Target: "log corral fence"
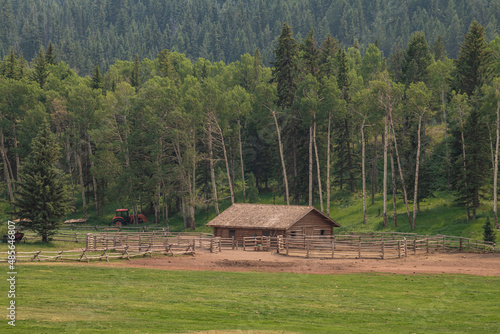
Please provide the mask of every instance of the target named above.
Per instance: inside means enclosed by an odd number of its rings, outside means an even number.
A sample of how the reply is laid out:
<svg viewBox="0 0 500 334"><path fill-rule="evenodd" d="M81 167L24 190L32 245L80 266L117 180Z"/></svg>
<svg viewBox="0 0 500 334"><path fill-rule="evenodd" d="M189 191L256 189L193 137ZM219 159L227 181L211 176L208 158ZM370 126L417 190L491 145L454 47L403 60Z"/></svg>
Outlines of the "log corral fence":
<svg viewBox="0 0 500 334"><path fill-rule="evenodd" d="M16 252L16 261L59 261L72 260L79 261L104 260L108 261L113 258L128 259L132 257L159 254L169 255L184 254L193 254L197 252L218 252L229 250L258 251L270 251L282 255L311 258L352 258L383 259L407 257L411 255L424 254L436 252L499 252L494 243L460 237L440 235L434 236L422 236L417 234L392 232L384 233L318 236L295 235L270 237L266 236L247 237L242 239L214 237L210 234L198 233L172 233L162 230L147 232L103 232L97 233L65 232L54 235L52 241L85 242L85 246L75 250L55 251ZM7 252L3 252L4 256L0 258L0 262L7 262ZM35 238L35 235L27 234L28 239Z"/></svg>

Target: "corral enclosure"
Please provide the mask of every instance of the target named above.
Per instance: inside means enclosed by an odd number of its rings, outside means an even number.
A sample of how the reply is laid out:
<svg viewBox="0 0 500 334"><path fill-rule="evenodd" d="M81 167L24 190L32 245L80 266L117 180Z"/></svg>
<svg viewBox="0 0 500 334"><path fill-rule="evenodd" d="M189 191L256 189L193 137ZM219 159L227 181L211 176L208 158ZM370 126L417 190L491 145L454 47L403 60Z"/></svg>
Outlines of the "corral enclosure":
<svg viewBox="0 0 500 334"><path fill-rule="evenodd" d="M272 252L278 255L312 258L350 258L383 259L398 258L435 252L497 252L496 244L467 238L440 235L436 236L425 236L409 233L386 233L310 236L302 235L245 237L238 241L235 237L223 238L201 233L172 233L165 231L154 231L152 232L138 232L66 233L54 236L54 240L79 242L85 240L85 248L61 251L43 251L17 252L17 261L55 261L74 260L78 261L103 260L108 261L113 258L128 259L132 257L160 254L168 255L181 254L189 254L193 255L198 252L223 252L237 250L261 252ZM8 253L4 253L4 257L0 261L6 262Z"/></svg>

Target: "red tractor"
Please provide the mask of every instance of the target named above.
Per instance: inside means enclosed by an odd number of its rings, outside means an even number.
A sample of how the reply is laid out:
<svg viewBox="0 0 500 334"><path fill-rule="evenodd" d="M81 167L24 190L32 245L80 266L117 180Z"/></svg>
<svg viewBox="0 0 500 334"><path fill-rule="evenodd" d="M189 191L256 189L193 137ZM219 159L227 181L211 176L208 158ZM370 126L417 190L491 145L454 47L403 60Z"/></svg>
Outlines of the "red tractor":
<svg viewBox="0 0 500 334"><path fill-rule="evenodd" d="M117 209L112 221L112 225L116 226L120 226L134 223L134 215L129 215L129 209ZM145 215L143 214L138 214L137 217L137 222L140 223L147 223L148 221Z"/></svg>

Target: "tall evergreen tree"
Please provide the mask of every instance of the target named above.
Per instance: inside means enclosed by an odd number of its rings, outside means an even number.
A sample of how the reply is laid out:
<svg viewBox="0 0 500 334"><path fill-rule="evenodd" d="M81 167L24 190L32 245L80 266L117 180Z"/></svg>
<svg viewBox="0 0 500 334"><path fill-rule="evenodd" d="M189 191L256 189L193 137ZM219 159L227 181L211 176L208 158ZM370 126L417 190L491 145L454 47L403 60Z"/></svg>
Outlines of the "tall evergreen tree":
<svg viewBox="0 0 500 334"><path fill-rule="evenodd" d="M485 223L483 226L483 240L486 242L493 242L493 244L496 240L496 234L491 222L489 216L487 216Z"/></svg>
<svg viewBox="0 0 500 334"><path fill-rule="evenodd" d="M56 63L56 57L54 49L52 42L50 42L45 55L45 59L48 65L55 65Z"/></svg>
<svg viewBox="0 0 500 334"><path fill-rule="evenodd" d="M424 32L415 32L412 36L405 53L402 65L402 72L403 82L407 85L421 81L426 83L429 79L428 67L433 62L425 36Z"/></svg>
<svg viewBox="0 0 500 334"><path fill-rule="evenodd" d="M92 81L91 88L94 89L102 89L102 76L100 70L99 65L98 63L94 69L94 72L92 77Z"/></svg>
<svg viewBox="0 0 500 334"><path fill-rule="evenodd" d="M7 56L7 58L4 62L2 71L4 76L7 78L14 79L16 80L19 79L19 73L18 64L17 58L14 52L13 47L11 47L10 50L9 56Z"/></svg>
<svg viewBox="0 0 500 334"><path fill-rule="evenodd" d="M37 82L40 86L42 89L45 84L47 78L49 74L47 67L47 64L44 53L43 47L41 47L40 50L38 57L35 60L33 72L33 80Z"/></svg>
<svg viewBox="0 0 500 334"><path fill-rule="evenodd" d="M271 64L275 65L272 70L273 80L277 85L277 92L278 98L277 105L283 108L287 108L291 107L294 101L297 86L298 64L298 45L292 34L292 28L285 22L277 42L277 46L274 52L275 56L275 61Z"/></svg>
<svg viewBox="0 0 500 334"><path fill-rule="evenodd" d="M317 43L314 37L314 30L313 28L303 40L299 47L300 53L300 57L303 63L302 67L305 72L317 77L319 74L319 51L317 47Z"/></svg>
<svg viewBox="0 0 500 334"><path fill-rule="evenodd" d="M140 63L138 54L136 54L135 57L134 63L131 76L131 85L138 91L140 84L140 79L141 63Z"/></svg>
<svg viewBox="0 0 500 334"><path fill-rule="evenodd" d="M18 217L21 218L21 226L37 233L42 236L42 242L48 242L51 235L55 234L61 224L61 220L70 210L70 199L68 190L61 172L55 167L60 156L60 150L55 136L50 129L48 123L44 123L38 135L33 140L31 147L32 151L28 157L22 170L22 176L16 192L15 205L18 211Z"/></svg>
<svg viewBox="0 0 500 334"><path fill-rule="evenodd" d="M491 72L492 53L485 41L484 34L484 28L475 21L471 25L468 33L465 37L465 42L461 45L459 55L456 61L456 71L455 88L457 92L466 93L469 97L473 95L477 89L487 82L488 77Z"/></svg>

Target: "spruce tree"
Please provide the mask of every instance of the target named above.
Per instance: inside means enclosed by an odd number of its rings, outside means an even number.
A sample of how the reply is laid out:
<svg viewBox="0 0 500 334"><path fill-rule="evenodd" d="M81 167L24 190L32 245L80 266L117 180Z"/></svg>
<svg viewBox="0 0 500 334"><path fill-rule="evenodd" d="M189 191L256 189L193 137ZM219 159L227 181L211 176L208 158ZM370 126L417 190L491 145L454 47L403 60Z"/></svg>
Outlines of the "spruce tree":
<svg viewBox="0 0 500 334"><path fill-rule="evenodd" d="M465 42L461 45L460 50L456 64L456 69L455 90L460 93L465 93L469 96L473 95L477 89L487 82L488 77L491 72L492 53L487 44L484 37L484 28L475 21L471 25L468 33L465 37Z"/></svg>
<svg viewBox="0 0 500 334"><path fill-rule="evenodd" d="M43 47L41 47L40 50L38 57L35 60L33 72L33 80L37 82L39 84L42 89L44 85L49 74L47 67L47 63L45 57Z"/></svg>
<svg viewBox="0 0 500 334"><path fill-rule="evenodd" d="M19 72L17 63L17 59L14 52L13 47L11 47L9 56L8 56L6 61L4 61L4 68L3 73L6 78L14 79L15 80L19 79Z"/></svg>
<svg viewBox="0 0 500 334"><path fill-rule="evenodd" d="M20 224L23 227L38 233L42 238L42 242L48 242L51 235L55 234L61 224L61 220L70 210L70 197L64 178L59 170L55 167L60 155L60 149L56 141L56 137L51 131L46 121L41 127L39 134L33 139L31 147L32 151L27 158L21 172L21 179L16 190L15 205L18 217L22 219Z"/></svg>
<svg viewBox="0 0 500 334"><path fill-rule="evenodd" d="M292 36L292 31L290 26L284 22L281 34L278 39L277 46L274 52L275 56L275 62L271 63L275 66L272 68L273 80L277 85L278 99L277 103L279 107L288 108L292 106L295 96L297 85L298 66L297 62L298 50L298 45L296 41Z"/></svg>
<svg viewBox="0 0 500 334"><path fill-rule="evenodd" d="M94 89L102 89L102 76L100 72L99 65L98 63L94 69L94 72L92 77L92 81L91 88Z"/></svg>
<svg viewBox="0 0 500 334"><path fill-rule="evenodd" d="M339 48L339 44L337 40L332 36L328 35L321 45L320 52L320 66L321 74L326 76L330 76L335 75L336 70L335 69L335 63L337 51Z"/></svg>
<svg viewBox="0 0 500 334"><path fill-rule="evenodd" d="M301 59L303 63L302 67L305 72L311 74L316 77L319 75L319 51L317 47L317 43L314 37L314 31L313 28L303 40L299 47Z"/></svg>
<svg viewBox="0 0 500 334"><path fill-rule="evenodd" d="M158 63L159 71L161 74L163 76L172 78L174 76L175 72L174 68L172 64L170 56L170 52L168 49L164 49L158 53Z"/></svg>
<svg viewBox="0 0 500 334"><path fill-rule="evenodd" d="M422 32L415 32L412 36L406 50L402 64L402 71L403 81L408 87L411 83L415 83L420 81L427 82L429 78L428 66L432 63L432 59L427 42L425 38L425 34Z"/></svg>
<svg viewBox="0 0 500 334"><path fill-rule="evenodd" d="M483 226L483 240L486 242L491 242L495 243L496 239L496 235L491 222L489 216L487 216L485 223Z"/></svg>
<svg viewBox="0 0 500 334"><path fill-rule="evenodd" d="M337 84L341 92L341 96L344 100L348 101L350 83L349 82L349 67L345 50L341 48L337 53Z"/></svg>
<svg viewBox="0 0 500 334"><path fill-rule="evenodd" d="M52 42L50 42L47 50L45 56L46 63L50 65L55 65L56 63L56 56L54 52L54 48Z"/></svg>
<svg viewBox="0 0 500 334"><path fill-rule="evenodd" d="M140 82L140 73L141 65L140 63L138 54L136 54L131 76L131 84L136 90L137 91L139 90Z"/></svg>

